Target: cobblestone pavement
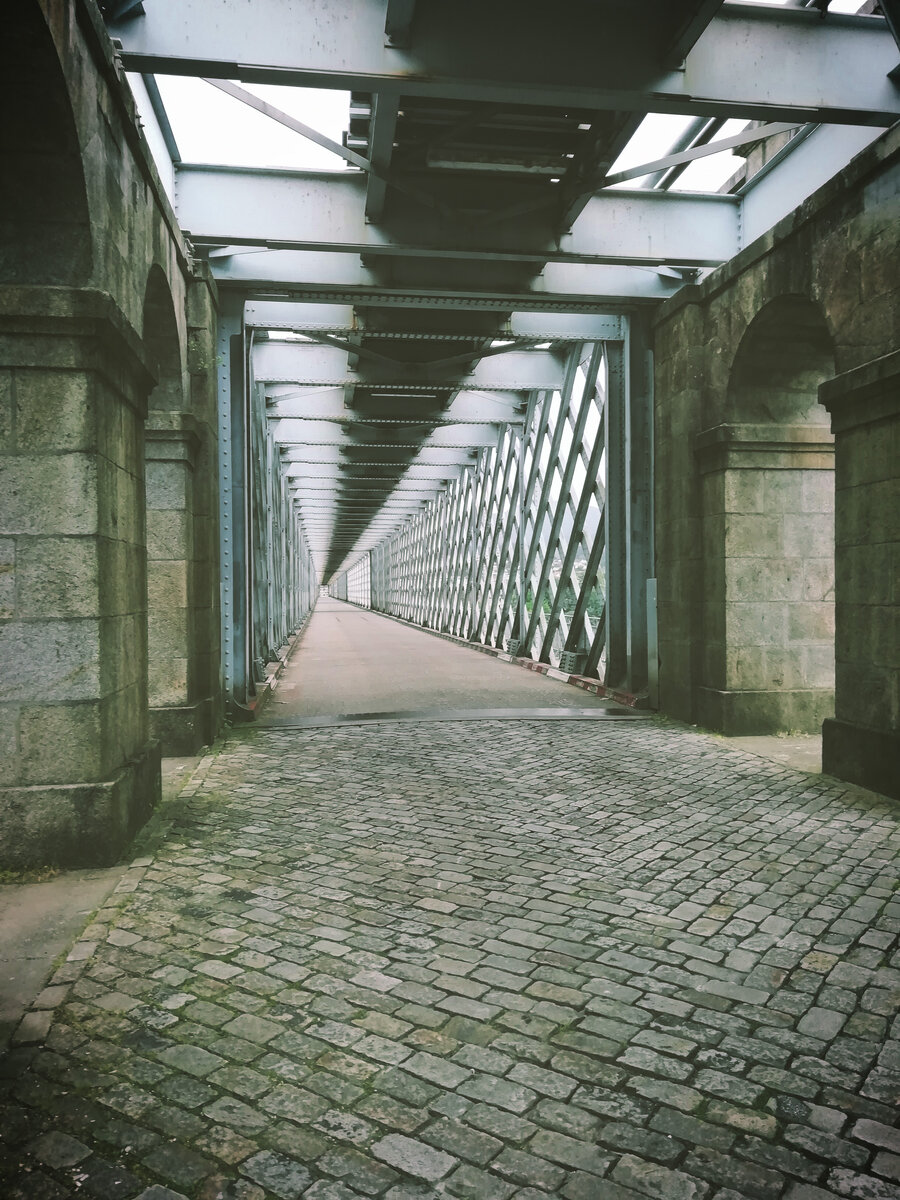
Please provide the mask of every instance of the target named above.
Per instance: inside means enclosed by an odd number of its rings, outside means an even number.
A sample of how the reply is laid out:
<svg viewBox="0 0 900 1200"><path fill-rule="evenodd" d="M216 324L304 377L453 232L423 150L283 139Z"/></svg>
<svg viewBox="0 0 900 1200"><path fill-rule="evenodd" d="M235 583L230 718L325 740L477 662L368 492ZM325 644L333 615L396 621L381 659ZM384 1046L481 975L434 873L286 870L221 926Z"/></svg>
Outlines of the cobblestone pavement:
<svg viewBox="0 0 900 1200"><path fill-rule="evenodd" d="M895 1128L900 1043L896 824L887 801L735 751L719 739L657 723L521 723L406 724L242 733L209 758L162 821L153 852L136 863L71 951L26 1019L3 1069L3 1200L88 1196L104 1200L294 1200L470 1198L474 1200L777 1200L883 1200L900 1195L900 1143Z"/></svg>

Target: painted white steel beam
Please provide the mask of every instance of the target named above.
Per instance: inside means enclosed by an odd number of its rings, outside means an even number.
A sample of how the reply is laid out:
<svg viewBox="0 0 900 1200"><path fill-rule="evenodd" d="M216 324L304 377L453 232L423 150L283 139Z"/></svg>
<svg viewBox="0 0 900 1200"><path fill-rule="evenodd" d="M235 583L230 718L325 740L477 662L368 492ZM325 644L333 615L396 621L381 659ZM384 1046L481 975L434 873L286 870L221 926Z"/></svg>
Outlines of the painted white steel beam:
<svg viewBox="0 0 900 1200"><path fill-rule="evenodd" d="M333 446L351 448L366 446L380 450L393 450L399 448L419 448L424 440L420 437L414 444L406 426L392 427L399 431L395 441L376 441L374 437L364 442L359 434L352 435L343 431L343 427L327 422L319 422L284 418L273 422L270 427L275 443L291 443L305 449L314 446ZM489 425L441 426L427 434L427 444L430 449L453 448L463 448L467 450L481 446L493 446L497 440L497 428Z"/></svg>
<svg viewBox="0 0 900 1200"><path fill-rule="evenodd" d="M897 46L883 18L833 15L823 22L816 11L764 5L727 4L716 14L688 52L681 69L662 65L669 47L652 48L653 29L641 17L641 5L557 0L549 18L545 0L518 0L513 21L506 0L432 0L419 2L408 49L384 44L385 3L350 0L295 0L286 19L282 0L219 0L213 21L205 5L178 0L153 0L141 17L109 25L111 35L121 40L123 66L133 72L208 76L250 82L507 103L888 126L900 116L900 94L887 75L897 66Z"/></svg>
<svg viewBox="0 0 900 1200"><path fill-rule="evenodd" d="M279 418L310 419L367 422L365 413L344 407L342 388L327 392L311 389L308 397L296 392L290 397L274 398L267 406L267 415L270 419ZM463 391L455 397L451 405L439 414L440 421L489 421L500 424L521 420L521 414L517 411L522 404L523 397L513 394L509 398L495 399L503 393L481 395ZM423 423L427 423L429 418L423 417ZM405 410L404 419L409 416ZM415 397L409 398L415 403Z"/></svg>
<svg viewBox="0 0 900 1200"><path fill-rule="evenodd" d="M253 372L257 383L298 384L314 387L342 387L348 384L401 392L424 388L483 389L490 391L551 390L562 386L563 362L561 355L553 350L541 351L515 350L476 362L471 368L430 366L426 364L399 364L395 367L361 360L357 371L348 370L348 352L335 347L306 343L263 342L254 347Z"/></svg>
<svg viewBox="0 0 900 1200"><path fill-rule="evenodd" d="M210 263L213 275L222 290L234 289L254 300L292 296L307 302L328 302L384 308L467 309L487 311L575 312L598 313L620 305L657 303L673 295L685 282L644 267L549 263L538 276L523 281L520 274L506 278L499 263L489 275L468 262L464 273L457 274L449 261L407 260L417 268L400 280L397 260L386 274L350 255L286 251L266 251L259 253L237 255Z"/></svg>
<svg viewBox="0 0 900 1200"><path fill-rule="evenodd" d="M404 196L397 196L384 220L377 225L366 221L366 176L362 173L308 173L177 165L177 213L180 225L196 245L334 253L358 256L528 264L538 271L546 262L580 264L717 266L739 251L739 202L730 196L614 190L591 197L570 232L557 239L548 236L544 215L524 214L491 226L489 234L462 221L452 222Z"/></svg>
<svg viewBox="0 0 900 1200"><path fill-rule="evenodd" d="M380 338L449 341L471 341L485 336L483 330L469 333L432 331L361 330L355 320L352 306L336 304L307 304L302 301L249 301L244 308L244 322L248 328L347 335L362 332L367 339ZM624 323L621 314L581 314L512 312L495 336L556 341L620 340L624 335Z"/></svg>

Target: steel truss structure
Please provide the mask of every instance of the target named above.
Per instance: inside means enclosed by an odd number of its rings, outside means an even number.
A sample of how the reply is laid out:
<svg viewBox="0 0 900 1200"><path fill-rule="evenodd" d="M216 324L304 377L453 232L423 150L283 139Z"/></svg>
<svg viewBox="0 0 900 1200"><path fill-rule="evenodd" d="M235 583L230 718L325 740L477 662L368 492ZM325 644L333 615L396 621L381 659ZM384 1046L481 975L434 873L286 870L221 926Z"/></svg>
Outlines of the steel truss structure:
<svg viewBox="0 0 900 1200"><path fill-rule="evenodd" d="M620 603L624 571L648 569L652 559L649 519L639 528L623 521L633 495L636 509L641 508L636 475L649 475L649 396L629 396L626 362L632 351L630 329L621 342L576 342L568 351L561 389L531 392L523 422L504 426L495 445L479 451L477 461L392 535L383 539L329 586L333 596L446 633L590 676L602 675L607 683L637 690L647 685L645 607ZM607 585L611 564L617 576L613 587Z"/></svg>
<svg viewBox="0 0 900 1200"><path fill-rule="evenodd" d="M318 592L318 581L310 551L298 519L297 504L286 473L280 468L279 451L266 411L264 388L257 385L251 415L251 442L249 460L252 493L251 500L252 526L248 561L251 573L252 617L250 656L254 672L253 683L264 681L266 664L275 660L288 639L304 622L313 608Z"/></svg>
<svg viewBox="0 0 900 1200"><path fill-rule="evenodd" d="M652 459L649 324L658 305L762 236L899 118L897 20L830 12L828 0L749 5L728 0L556 0L519 0L512 21L507 0L193 0L112 0L103 7L119 64L146 101L141 117L162 153L176 215L197 257L205 259L219 292L219 440L223 685L236 710L249 703L266 663L309 610L321 581L337 596L496 647L515 640L523 654L600 673L611 686L653 687ZM201 78L223 105L241 105L331 152L342 171L272 170L183 162L155 74ZM349 124L339 144L251 90L261 84L349 91ZM721 194L678 193L672 186L695 159L731 145L759 160ZM683 131L662 155L620 172L613 167L648 113L682 115ZM758 123L735 133L723 128L733 118Z"/></svg>
<svg viewBox="0 0 900 1200"><path fill-rule="evenodd" d="M318 596L319 580L310 548L299 520L298 503L281 462L280 448L267 415L265 388L255 383L252 371L253 330L246 330L240 307L226 304L220 314L218 337L219 406L220 544L222 583L222 678L233 717L248 713L260 685L267 680L267 664L274 662L291 636L306 621Z"/></svg>

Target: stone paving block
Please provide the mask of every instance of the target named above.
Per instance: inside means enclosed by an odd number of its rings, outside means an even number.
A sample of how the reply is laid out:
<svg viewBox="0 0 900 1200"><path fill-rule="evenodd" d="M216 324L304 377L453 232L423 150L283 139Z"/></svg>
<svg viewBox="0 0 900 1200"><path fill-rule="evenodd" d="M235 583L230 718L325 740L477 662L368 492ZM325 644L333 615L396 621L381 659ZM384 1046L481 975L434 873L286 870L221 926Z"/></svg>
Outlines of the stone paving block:
<svg viewBox="0 0 900 1200"><path fill-rule="evenodd" d="M49 1033L52 1020L52 1011L33 1011L24 1015L12 1035L11 1042L12 1046L20 1046L31 1045L43 1042Z"/></svg>
<svg viewBox="0 0 900 1200"><path fill-rule="evenodd" d="M297 1200L311 1183L311 1177L304 1166L284 1155L269 1151L263 1151L246 1160L240 1168L242 1173L282 1200Z"/></svg>
<svg viewBox="0 0 900 1200"><path fill-rule="evenodd" d="M234 733L181 806L158 852L80 939L66 977L50 984L46 1041L23 1046L0 1113L0 1137L36 1148L52 1128L84 1149L96 1195L115 1195L114 1170L135 1183L128 1200L150 1184L206 1200L262 1200L273 1197L514 1200L820 1200L816 1194L882 1200L898 1182L891 1099L900 1061L891 1026L900 998L900 912L888 911L898 856L895 813L829 782L749 758L716 739L647 722L629 729L525 722L392 727L389 748L371 727ZM31 1173L65 1196L66 1167L26 1154ZM457 803L462 779L473 800Z"/></svg>
<svg viewBox="0 0 900 1200"><path fill-rule="evenodd" d="M527 1143L527 1149L534 1155L580 1170L603 1175L610 1164L612 1156L604 1154L591 1144L562 1134L541 1130Z"/></svg>
<svg viewBox="0 0 900 1200"><path fill-rule="evenodd" d="M446 1183L446 1189L451 1195L470 1200L508 1200L518 1190L515 1184L505 1181L490 1173L466 1164L458 1168Z"/></svg>
<svg viewBox="0 0 900 1200"><path fill-rule="evenodd" d="M188 1045L180 1045L170 1047L159 1054L160 1060L167 1065L176 1069L201 1078L207 1075L215 1069L225 1065L225 1060L201 1047Z"/></svg>
<svg viewBox="0 0 900 1200"><path fill-rule="evenodd" d="M391 1166L406 1173L431 1182L441 1179L458 1163L457 1159L424 1143L403 1135L391 1134L371 1145L371 1153L377 1158Z"/></svg>
<svg viewBox="0 0 900 1200"><path fill-rule="evenodd" d="M468 1079L460 1085L459 1090L462 1095L474 1099L484 1101L519 1115L529 1108L537 1098L537 1094L529 1088L523 1085L511 1084L502 1079L486 1074L478 1074L474 1078Z"/></svg>
<svg viewBox="0 0 900 1200"><path fill-rule="evenodd" d="M73 1166L89 1156L90 1149L73 1137L59 1131L55 1131L44 1135L28 1147L29 1153L46 1165L55 1168Z"/></svg>

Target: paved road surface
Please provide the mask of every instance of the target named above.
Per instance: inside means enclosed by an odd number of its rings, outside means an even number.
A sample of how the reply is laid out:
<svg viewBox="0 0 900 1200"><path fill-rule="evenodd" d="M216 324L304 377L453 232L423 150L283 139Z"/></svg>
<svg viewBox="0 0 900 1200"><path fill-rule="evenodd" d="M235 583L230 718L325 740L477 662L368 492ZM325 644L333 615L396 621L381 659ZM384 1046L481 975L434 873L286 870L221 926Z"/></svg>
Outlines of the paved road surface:
<svg viewBox="0 0 900 1200"><path fill-rule="evenodd" d="M606 708L609 703L571 686L525 670L356 606L327 598L321 598L271 702L266 707L265 718L278 719L321 715L449 708Z"/></svg>

